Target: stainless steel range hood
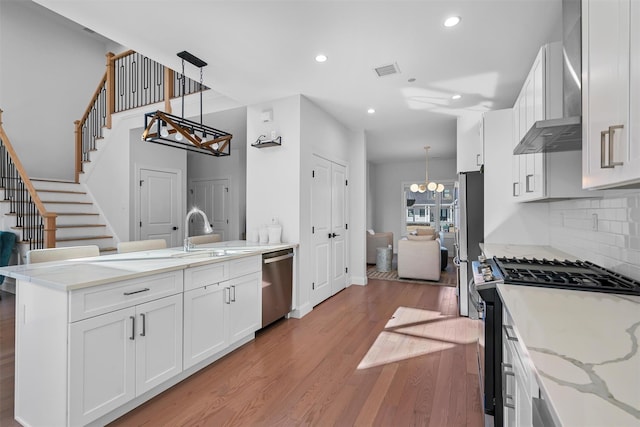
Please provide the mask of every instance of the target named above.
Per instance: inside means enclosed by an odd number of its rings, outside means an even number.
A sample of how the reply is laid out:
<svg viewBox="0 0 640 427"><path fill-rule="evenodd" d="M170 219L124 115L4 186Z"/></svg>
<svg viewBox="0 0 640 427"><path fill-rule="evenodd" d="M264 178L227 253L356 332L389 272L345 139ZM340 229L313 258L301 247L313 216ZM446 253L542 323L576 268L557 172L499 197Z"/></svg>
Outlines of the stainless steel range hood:
<svg viewBox="0 0 640 427"><path fill-rule="evenodd" d="M537 121L514 149L513 154L527 154L531 153L571 151L582 150L581 100L581 0L562 0L563 26L563 117Z"/></svg>

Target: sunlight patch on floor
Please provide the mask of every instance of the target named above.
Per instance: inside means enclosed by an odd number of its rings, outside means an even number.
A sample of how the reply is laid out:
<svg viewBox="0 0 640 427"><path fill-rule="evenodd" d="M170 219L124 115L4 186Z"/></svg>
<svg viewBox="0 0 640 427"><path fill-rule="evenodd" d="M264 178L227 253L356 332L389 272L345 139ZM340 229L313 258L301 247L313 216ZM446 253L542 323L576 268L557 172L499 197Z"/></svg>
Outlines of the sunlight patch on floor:
<svg viewBox="0 0 640 427"><path fill-rule="evenodd" d="M461 345L473 342L472 328L468 325L469 319L450 315L443 315L439 312L407 307L399 307L388 322L358 366L358 369L365 369L445 350Z"/></svg>

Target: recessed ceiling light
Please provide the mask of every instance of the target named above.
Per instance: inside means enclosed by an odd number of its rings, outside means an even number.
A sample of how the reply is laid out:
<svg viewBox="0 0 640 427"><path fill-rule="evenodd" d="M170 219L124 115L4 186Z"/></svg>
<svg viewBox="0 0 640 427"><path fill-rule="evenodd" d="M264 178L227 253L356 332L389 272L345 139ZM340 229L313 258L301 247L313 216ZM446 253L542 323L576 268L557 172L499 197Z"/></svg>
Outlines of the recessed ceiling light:
<svg viewBox="0 0 640 427"><path fill-rule="evenodd" d="M458 100L462 98L462 95L458 94L454 94L451 98L453 100Z"/></svg>
<svg viewBox="0 0 640 427"><path fill-rule="evenodd" d="M457 16L450 16L452 17L448 17L444 22L444 26L447 27L452 27L457 25L461 21L461 17Z"/></svg>
<svg viewBox="0 0 640 427"><path fill-rule="evenodd" d="M368 114L373 114L375 113L375 109L371 108L370 107L367 111Z"/></svg>
<svg viewBox="0 0 640 427"><path fill-rule="evenodd" d="M328 59L326 55L322 54L318 54L315 58L316 61L320 63L324 62Z"/></svg>

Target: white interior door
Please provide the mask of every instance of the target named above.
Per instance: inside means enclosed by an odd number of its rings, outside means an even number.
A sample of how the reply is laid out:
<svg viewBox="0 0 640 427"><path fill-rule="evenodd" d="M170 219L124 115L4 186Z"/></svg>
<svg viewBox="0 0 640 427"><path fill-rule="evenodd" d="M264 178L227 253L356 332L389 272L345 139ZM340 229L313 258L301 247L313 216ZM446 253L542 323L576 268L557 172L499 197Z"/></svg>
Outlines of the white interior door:
<svg viewBox="0 0 640 427"><path fill-rule="evenodd" d="M314 156L313 177L311 184L311 216L313 251L313 281L311 287L311 303L315 306L331 296L331 244L329 236L331 232L331 163L324 159Z"/></svg>
<svg viewBox="0 0 640 427"><path fill-rule="evenodd" d="M140 169L139 175L140 179L140 240L153 239L166 239L168 247L174 247L179 245L180 227L181 220L180 209L179 174L173 171L146 169Z"/></svg>
<svg viewBox="0 0 640 427"><path fill-rule="evenodd" d="M191 187L192 201L192 206L197 206L206 213L214 233L222 235L222 240L229 240L230 181L227 177L219 179L194 180ZM204 234L204 225L200 216L193 216L191 220L189 235L197 235Z"/></svg>
<svg viewBox="0 0 640 427"><path fill-rule="evenodd" d="M311 210L313 253L313 266L314 270L311 297L311 301L314 306L328 298L346 287L347 275L346 257L347 251L347 213L346 170L345 166L337 164L314 155L313 173L311 193Z"/></svg>
<svg viewBox="0 0 640 427"><path fill-rule="evenodd" d="M346 238L347 234L346 205L346 167L332 162L331 168L332 178L331 217L332 239L331 237L332 255L332 273L331 282L332 294L335 294L346 287L347 274L346 259Z"/></svg>

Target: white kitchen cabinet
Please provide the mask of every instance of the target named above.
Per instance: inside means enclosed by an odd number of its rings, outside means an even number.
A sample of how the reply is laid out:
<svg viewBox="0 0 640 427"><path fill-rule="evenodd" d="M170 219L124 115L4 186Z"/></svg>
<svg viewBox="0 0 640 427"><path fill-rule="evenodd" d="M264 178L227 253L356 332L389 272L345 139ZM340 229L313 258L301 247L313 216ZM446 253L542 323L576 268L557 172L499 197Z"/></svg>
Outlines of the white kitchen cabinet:
<svg viewBox="0 0 640 427"><path fill-rule="evenodd" d="M551 74L557 70L551 66L551 61L547 64L548 56L557 55L557 50L562 48L555 43L541 47L525 80L519 96L514 105L514 131L516 138L514 142L514 148L535 122L560 114L557 98L552 92L547 90L547 82L551 79L559 77ZM514 155L513 168L512 174L514 178L513 189L513 194L520 201L527 201L540 199L545 197L545 153L533 153L529 154Z"/></svg>
<svg viewBox="0 0 640 427"><path fill-rule="evenodd" d="M182 293L75 322L70 325L70 367L69 407L71 425L85 425L178 374L182 371Z"/></svg>
<svg viewBox="0 0 640 427"><path fill-rule="evenodd" d="M484 163L484 128L483 117L481 113L473 113L469 113L458 117L456 126L457 134L457 172L479 171Z"/></svg>
<svg viewBox="0 0 640 427"><path fill-rule="evenodd" d="M533 427L533 397L539 397L538 386L530 370L528 357L517 337L513 322L505 307L503 314L503 351L502 380L504 412L503 413L504 427Z"/></svg>
<svg viewBox="0 0 640 427"><path fill-rule="evenodd" d="M224 284L228 289L228 301L227 305L229 320L229 343L232 344L253 333L261 327L261 300L262 280L261 273L254 273L232 279Z"/></svg>
<svg viewBox="0 0 640 427"><path fill-rule="evenodd" d="M135 308L132 307L94 317L71 324L70 329L70 350L69 395L70 425L84 425L113 410L135 397L135 346L133 326L135 317Z"/></svg>
<svg viewBox="0 0 640 427"><path fill-rule="evenodd" d="M227 290L218 283L214 283L185 292L184 297L184 368L186 369L214 355L227 347L227 338L228 322L225 309Z"/></svg>
<svg viewBox="0 0 640 427"><path fill-rule="evenodd" d="M189 368L223 351L229 347L251 335L260 328L262 315L261 308L261 256L253 256L230 261L224 265L203 266L185 271L185 288L192 289L184 293L184 369ZM220 278L230 278L229 280L220 281ZM222 269L227 273L221 274Z"/></svg>
<svg viewBox="0 0 640 427"><path fill-rule="evenodd" d="M534 201L557 198L584 197L593 197L599 195L581 189L582 174L581 155L579 151L564 151L566 152L536 153L513 155L512 164L512 196L519 202ZM514 104L513 111L513 131L514 137L513 148L515 148L536 121L561 118L563 113L562 86L562 45L558 42L543 45L537 55L525 80L520 93Z"/></svg>
<svg viewBox="0 0 640 427"><path fill-rule="evenodd" d="M640 109L640 3L628 0L582 0L582 41L583 81L582 94L583 116L583 188L609 188L633 184L637 186L640 182Z"/></svg>

